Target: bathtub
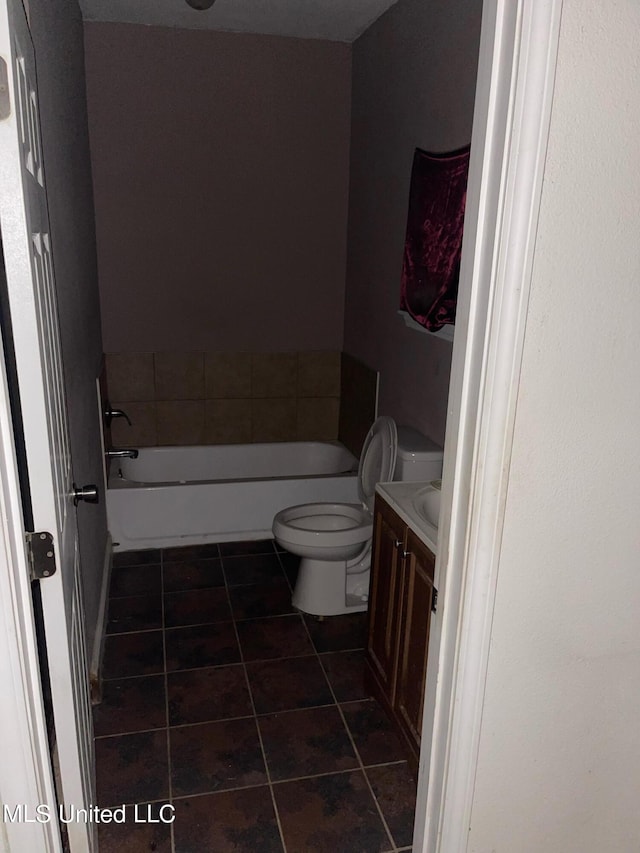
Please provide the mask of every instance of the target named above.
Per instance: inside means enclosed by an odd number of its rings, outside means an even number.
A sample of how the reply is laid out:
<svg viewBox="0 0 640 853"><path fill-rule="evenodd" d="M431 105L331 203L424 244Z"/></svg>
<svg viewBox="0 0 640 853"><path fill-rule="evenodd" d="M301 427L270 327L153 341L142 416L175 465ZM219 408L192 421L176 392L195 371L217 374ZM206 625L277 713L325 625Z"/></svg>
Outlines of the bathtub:
<svg viewBox="0 0 640 853"><path fill-rule="evenodd" d="M271 528L274 515L287 506L313 501L357 502L357 460L340 442L294 442L257 444L142 448L137 459L111 459L107 492L107 512L109 528L116 551L169 547L246 539L272 538Z"/></svg>

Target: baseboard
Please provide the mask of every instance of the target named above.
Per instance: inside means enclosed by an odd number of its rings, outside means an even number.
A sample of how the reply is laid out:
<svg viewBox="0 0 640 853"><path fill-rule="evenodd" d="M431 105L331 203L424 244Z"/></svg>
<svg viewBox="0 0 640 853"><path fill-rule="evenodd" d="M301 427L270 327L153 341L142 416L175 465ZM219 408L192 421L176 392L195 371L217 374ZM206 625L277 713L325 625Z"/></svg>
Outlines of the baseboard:
<svg viewBox="0 0 640 853"><path fill-rule="evenodd" d="M112 561L112 541L109 533L106 541L100 598L97 621L90 664L90 680L91 700L92 704L97 704L101 701L102 691L102 663L107 615L108 593L111 575Z"/></svg>

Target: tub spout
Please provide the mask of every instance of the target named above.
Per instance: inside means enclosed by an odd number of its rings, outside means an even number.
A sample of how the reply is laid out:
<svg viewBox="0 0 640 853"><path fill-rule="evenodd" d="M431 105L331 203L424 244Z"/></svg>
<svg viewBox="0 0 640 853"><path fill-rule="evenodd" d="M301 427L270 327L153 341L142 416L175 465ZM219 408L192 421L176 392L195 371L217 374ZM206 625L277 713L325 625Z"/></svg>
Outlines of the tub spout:
<svg viewBox="0 0 640 853"><path fill-rule="evenodd" d="M120 449L116 449L108 450L104 453L107 459L120 458L128 458L135 459L138 457L139 453L138 449L128 448L124 448Z"/></svg>

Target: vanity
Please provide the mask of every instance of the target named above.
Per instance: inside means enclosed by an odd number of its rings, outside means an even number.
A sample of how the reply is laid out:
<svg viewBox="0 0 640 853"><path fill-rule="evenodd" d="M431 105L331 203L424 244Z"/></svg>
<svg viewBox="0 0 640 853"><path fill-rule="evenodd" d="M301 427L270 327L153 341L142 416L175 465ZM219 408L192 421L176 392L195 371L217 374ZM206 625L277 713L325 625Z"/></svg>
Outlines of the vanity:
<svg viewBox="0 0 640 853"><path fill-rule="evenodd" d="M365 680L368 688L384 708L405 744L410 763L417 771L421 741L422 718L431 618L437 603L437 591L434 585L434 576L440 491L429 483L392 482L376 486L367 644L365 660Z"/></svg>

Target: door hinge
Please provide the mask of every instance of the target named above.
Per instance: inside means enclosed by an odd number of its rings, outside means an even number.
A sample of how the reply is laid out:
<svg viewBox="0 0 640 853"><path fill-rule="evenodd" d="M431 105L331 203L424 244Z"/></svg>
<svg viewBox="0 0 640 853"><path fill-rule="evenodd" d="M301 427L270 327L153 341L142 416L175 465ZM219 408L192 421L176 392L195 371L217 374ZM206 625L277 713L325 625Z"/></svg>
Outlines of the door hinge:
<svg viewBox="0 0 640 853"><path fill-rule="evenodd" d="M0 57L0 121L8 118L11 112L9 90L9 85L7 65L3 57Z"/></svg>
<svg viewBox="0 0 640 853"><path fill-rule="evenodd" d="M433 589L432 596L431 611L435 613L437 609L438 595L438 590L434 587Z"/></svg>
<svg viewBox="0 0 640 853"><path fill-rule="evenodd" d="M26 532L26 538L31 580L41 580L52 576L56 571L56 565L53 538L51 534L46 532Z"/></svg>

